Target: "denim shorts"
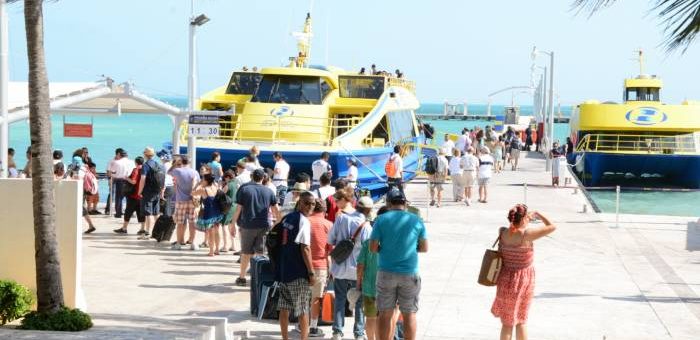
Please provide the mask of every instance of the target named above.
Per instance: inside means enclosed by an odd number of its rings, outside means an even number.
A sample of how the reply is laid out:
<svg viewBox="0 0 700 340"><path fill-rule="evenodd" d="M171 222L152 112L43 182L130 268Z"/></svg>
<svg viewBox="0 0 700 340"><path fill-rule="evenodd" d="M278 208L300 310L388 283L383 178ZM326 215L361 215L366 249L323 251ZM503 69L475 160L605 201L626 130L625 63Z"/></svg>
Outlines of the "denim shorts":
<svg viewBox="0 0 700 340"><path fill-rule="evenodd" d="M377 308L379 312L391 310L395 309L398 303L399 308L402 313L416 313L418 310L419 296L421 288L421 277L417 274L400 274L381 271L377 272L376 289L377 293L376 300Z"/></svg>
<svg viewBox="0 0 700 340"><path fill-rule="evenodd" d="M158 195L150 197L145 196L141 199L140 206L141 211L144 216L155 216L159 214L160 210L159 203L160 199Z"/></svg>

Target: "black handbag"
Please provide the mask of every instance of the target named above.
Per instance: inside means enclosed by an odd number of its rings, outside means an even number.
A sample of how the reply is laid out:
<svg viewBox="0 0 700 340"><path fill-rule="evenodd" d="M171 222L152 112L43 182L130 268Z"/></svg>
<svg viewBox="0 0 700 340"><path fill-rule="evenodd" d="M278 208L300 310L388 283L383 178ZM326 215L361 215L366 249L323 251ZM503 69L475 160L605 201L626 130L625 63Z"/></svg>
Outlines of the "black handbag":
<svg viewBox="0 0 700 340"><path fill-rule="evenodd" d="M343 240L336 245L331 252L330 255L333 260L336 264L341 264L346 261L351 254L355 246L355 240L356 238L362 230L364 225L369 222L365 222L360 225L351 238Z"/></svg>

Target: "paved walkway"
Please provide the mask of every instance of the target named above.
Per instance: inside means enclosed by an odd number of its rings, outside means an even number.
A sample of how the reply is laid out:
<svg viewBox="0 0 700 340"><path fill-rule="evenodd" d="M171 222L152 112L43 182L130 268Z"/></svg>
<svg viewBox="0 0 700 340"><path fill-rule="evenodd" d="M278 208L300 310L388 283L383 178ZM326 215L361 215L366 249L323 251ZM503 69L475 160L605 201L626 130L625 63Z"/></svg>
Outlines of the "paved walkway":
<svg viewBox="0 0 700 340"><path fill-rule="evenodd" d="M530 313L529 327L531 339L696 339L700 331L700 273L697 269L700 261L700 228L693 218L630 215L622 217L619 227L615 227L614 216L581 212L586 201L581 192L575 193L572 188L551 189L543 160L532 154L522 156L522 170L495 175L490 188L489 203L470 206L450 202L451 188L446 187L447 202L441 207L426 211L430 251L420 257L423 286L418 330L420 339L494 339L499 335L500 323L489 312L496 288L479 286L476 281L483 251L495 240L498 227L506 225L507 210L514 204L525 201L523 182L528 181L527 205L548 215L558 226L557 232L535 243L537 276L536 295ZM204 251L173 251L165 246L154 246L153 241L137 241L133 233L138 229L134 221L127 236L113 234L111 230L119 225L113 217L96 217L97 233L84 237L84 262L83 283L89 311L95 318L96 329L81 335L82 339L103 338L108 331L122 332L120 338L198 338L202 328L192 329L180 319L195 317L226 317L229 322L229 329L237 336L249 335L251 339L279 339L276 322L252 320L248 311L249 299L248 289L233 285L238 268L233 255L209 258ZM418 207L427 207L427 190L424 182L417 180L406 188L409 199ZM19 338L17 333L0 330L0 339ZM351 334L352 321L348 318L345 335ZM331 327L322 327L328 335Z"/></svg>

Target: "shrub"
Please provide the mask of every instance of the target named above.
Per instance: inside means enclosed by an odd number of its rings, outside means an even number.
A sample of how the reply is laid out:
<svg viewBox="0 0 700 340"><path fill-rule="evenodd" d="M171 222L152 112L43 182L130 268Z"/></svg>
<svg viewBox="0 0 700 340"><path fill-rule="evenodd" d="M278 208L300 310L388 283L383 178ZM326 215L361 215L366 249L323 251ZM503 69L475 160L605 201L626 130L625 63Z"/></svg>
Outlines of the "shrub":
<svg viewBox="0 0 700 340"><path fill-rule="evenodd" d="M8 280L0 280L0 325L3 325L21 317L28 313L34 301L34 297L30 290L14 281Z"/></svg>
<svg viewBox="0 0 700 340"><path fill-rule="evenodd" d="M61 331L79 331L86 330L92 327L93 324L89 315L77 309L72 309L62 306L60 310L54 313L41 313L34 311L26 315L22 321L21 326L22 329L31 330Z"/></svg>

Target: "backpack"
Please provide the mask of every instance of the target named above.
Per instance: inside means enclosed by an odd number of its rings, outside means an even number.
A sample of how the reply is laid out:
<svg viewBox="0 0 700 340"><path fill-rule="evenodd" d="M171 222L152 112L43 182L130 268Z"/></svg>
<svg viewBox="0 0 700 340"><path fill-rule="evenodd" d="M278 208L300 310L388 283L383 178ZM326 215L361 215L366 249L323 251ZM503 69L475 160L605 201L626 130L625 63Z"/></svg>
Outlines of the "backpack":
<svg viewBox="0 0 700 340"><path fill-rule="evenodd" d="M333 249L330 254L335 264L343 264L352 253L354 249L356 239L365 226L369 222L363 222L356 230L350 238L340 241Z"/></svg>
<svg viewBox="0 0 700 340"><path fill-rule="evenodd" d="M84 192L89 194L91 195L95 195L98 191L97 187L95 185L95 180L96 180L95 176L91 171L87 171L84 177L83 182L83 188Z"/></svg>
<svg viewBox="0 0 700 340"><path fill-rule="evenodd" d="M282 252L282 249L285 245L285 241L289 242L288 237L289 230L283 226L286 222L293 218L297 218L297 225L299 223L297 212L292 212L284 217L267 232L265 239L265 245L267 250L273 273L277 271L278 260Z"/></svg>
<svg viewBox="0 0 700 340"><path fill-rule="evenodd" d="M425 167L425 172L430 175L433 175L437 173L438 163L438 156L434 155L435 156L430 156L426 162Z"/></svg>
<svg viewBox="0 0 700 340"><path fill-rule="evenodd" d="M220 209L223 214L227 214L232 206L232 199L225 193L221 190L219 189L216 194L215 196L215 200L219 206Z"/></svg>
<svg viewBox="0 0 700 340"><path fill-rule="evenodd" d="M386 163L385 166L385 171L387 175L387 177L392 178L396 178L398 174L396 161L393 155L392 155Z"/></svg>
<svg viewBox="0 0 700 340"><path fill-rule="evenodd" d="M148 164L150 169L146 177L146 181L144 184L144 192L153 193L151 194L159 193L163 190L165 183L165 172L164 167L160 164L154 161L150 160Z"/></svg>

